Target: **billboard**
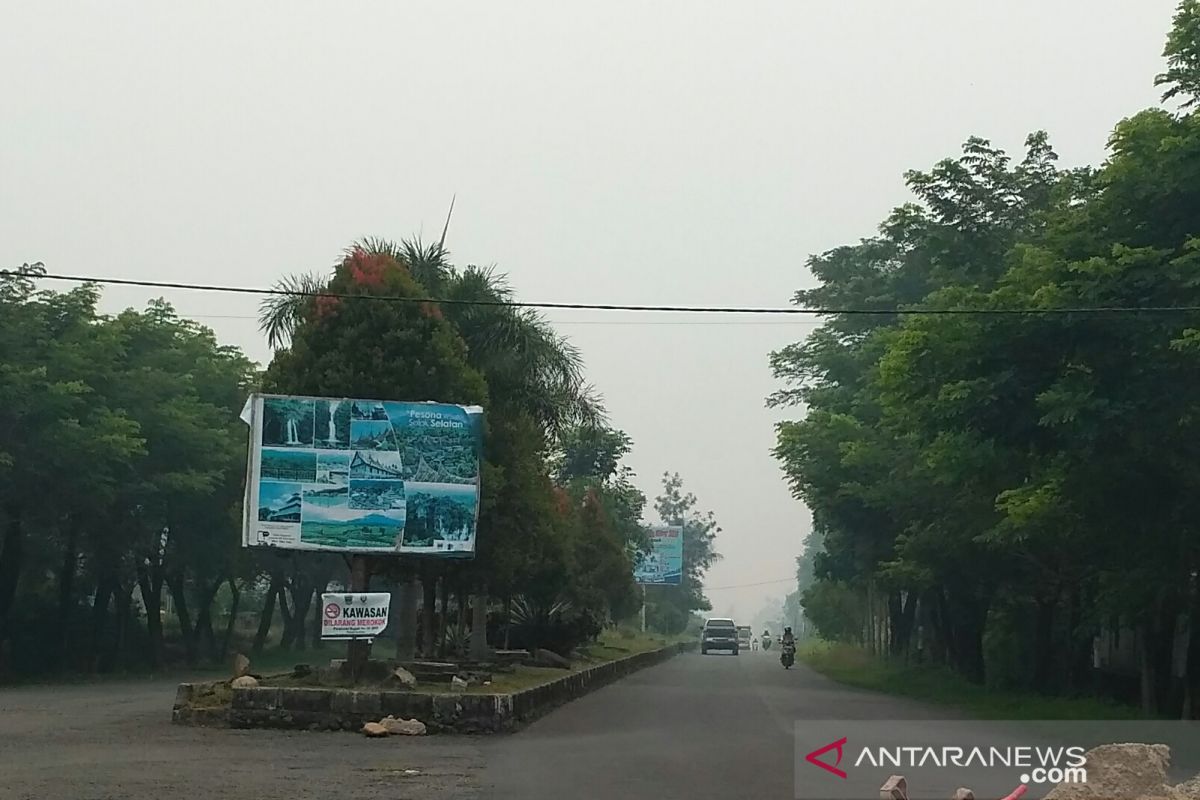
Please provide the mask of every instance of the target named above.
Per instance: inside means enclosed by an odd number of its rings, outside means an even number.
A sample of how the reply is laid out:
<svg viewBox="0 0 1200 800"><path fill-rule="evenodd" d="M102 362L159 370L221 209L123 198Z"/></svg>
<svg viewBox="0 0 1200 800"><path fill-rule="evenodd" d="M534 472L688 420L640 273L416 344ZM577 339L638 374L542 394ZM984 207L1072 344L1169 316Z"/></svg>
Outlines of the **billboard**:
<svg viewBox="0 0 1200 800"><path fill-rule="evenodd" d="M657 584L678 585L682 583L683 560L683 528L679 526L659 526L648 529L651 548L649 553L640 554L634 568L634 580L640 584Z"/></svg>
<svg viewBox="0 0 1200 800"><path fill-rule="evenodd" d="M473 406L360 399L255 394L250 397L241 417L251 426L242 544L286 549L362 553L395 553L471 557L475 549L482 442L482 409Z"/></svg>

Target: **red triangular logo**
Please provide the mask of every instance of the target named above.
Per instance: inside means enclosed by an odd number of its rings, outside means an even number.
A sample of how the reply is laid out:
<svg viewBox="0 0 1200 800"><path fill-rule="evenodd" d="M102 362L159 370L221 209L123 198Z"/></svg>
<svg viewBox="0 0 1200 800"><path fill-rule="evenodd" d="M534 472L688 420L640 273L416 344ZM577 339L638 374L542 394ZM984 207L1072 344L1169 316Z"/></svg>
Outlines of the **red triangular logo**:
<svg viewBox="0 0 1200 800"><path fill-rule="evenodd" d="M847 773L837 767L843 756L843 749L848 739L844 737L809 753L805 757L806 761L827 771L843 779L847 779ZM820 757L832 750L836 750L836 759L833 765L819 759Z"/></svg>

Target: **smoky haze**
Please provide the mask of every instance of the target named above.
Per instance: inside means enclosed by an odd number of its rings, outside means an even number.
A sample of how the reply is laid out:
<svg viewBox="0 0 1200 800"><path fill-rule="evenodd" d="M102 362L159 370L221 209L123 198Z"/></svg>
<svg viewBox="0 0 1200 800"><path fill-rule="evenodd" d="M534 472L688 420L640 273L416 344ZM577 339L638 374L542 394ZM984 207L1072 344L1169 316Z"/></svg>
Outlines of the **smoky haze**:
<svg viewBox="0 0 1200 800"><path fill-rule="evenodd" d="M907 199L901 173L953 154L971 133L1016 150L1030 130L1046 128L1065 165L1095 163L1104 156L1104 134L1118 119L1157 101L1152 83L1174 0L840 2L718 3L522 3L9 3L0 30L0 83L4 136L0 146L0 265L42 260L52 272L263 286L290 272L325 269L358 236L438 236L452 194L458 197L447 243L457 264L497 264L524 300L783 306L796 289L812 285L805 256L870 234L890 208ZM774 422L802 411L768 412L763 400L776 386L767 367L768 352L803 337L815 323L732 317L555 311L550 318L584 351L590 378L605 396L612 420L637 443L629 459L650 498L664 469L677 472L724 528L708 582L715 611L750 621L767 598L784 596L810 520L771 458ZM105 309L116 310L161 294L264 364L270 358L248 296L107 289Z"/></svg>

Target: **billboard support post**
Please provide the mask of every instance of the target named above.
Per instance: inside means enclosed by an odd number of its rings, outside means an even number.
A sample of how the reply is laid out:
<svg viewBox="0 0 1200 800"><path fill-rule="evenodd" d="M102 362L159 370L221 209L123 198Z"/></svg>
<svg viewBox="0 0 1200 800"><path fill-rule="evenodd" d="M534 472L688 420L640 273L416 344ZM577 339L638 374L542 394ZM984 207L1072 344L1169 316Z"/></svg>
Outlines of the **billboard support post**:
<svg viewBox="0 0 1200 800"><path fill-rule="evenodd" d="M643 583L641 587L642 591L642 600L640 614L641 633L646 633L646 585Z"/></svg>
<svg viewBox="0 0 1200 800"><path fill-rule="evenodd" d="M347 665L349 669L352 683L357 684L365 670L371 647L371 641L367 639L353 639L347 643ZM355 593L364 593L368 590L370 577L366 555L356 554L351 557L350 592Z"/></svg>

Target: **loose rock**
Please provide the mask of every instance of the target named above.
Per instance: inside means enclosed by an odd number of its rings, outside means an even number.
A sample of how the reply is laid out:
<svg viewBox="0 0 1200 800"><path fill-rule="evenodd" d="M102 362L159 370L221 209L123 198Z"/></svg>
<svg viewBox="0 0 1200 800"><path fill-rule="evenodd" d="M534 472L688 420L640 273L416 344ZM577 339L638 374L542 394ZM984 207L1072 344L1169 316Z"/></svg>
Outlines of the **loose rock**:
<svg viewBox="0 0 1200 800"><path fill-rule="evenodd" d="M976 800L973 791L965 787L961 787L956 790L952 800Z"/></svg>
<svg viewBox="0 0 1200 800"><path fill-rule="evenodd" d="M1062 783L1046 795L1046 800L1109 800L1116 797L1125 800L1180 800L1185 796L1166 783L1170 754L1169 746L1161 744L1128 743L1104 745L1085 752L1087 783Z"/></svg>
<svg viewBox="0 0 1200 800"><path fill-rule="evenodd" d="M417 683L417 678L409 671L403 667L397 666L392 672L388 679L389 683L397 684L406 689L411 689L416 687Z"/></svg>
<svg viewBox="0 0 1200 800"><path fill-rule="evenodd" d="M465 691L468 685L468 682L456 675L451 678L451 687L452 691Z"/></svg>
<svg viewBox="0 0 1200 800"><path fill-rule="evenodd" d="M250 668L250 661L248 657L241 653L236 653L233 658L232 669L232 678L238 678L247 674Z"/></svg>
<svg viewBox="0 0 1200 800"><path fill-rule="evenodd" d="M551 666L567 669L571 669L571 662L562 656L552 651L542 648L540 648L534 651L534 658L538 661Z"/></svg>
<svg viewBox="0 0 1200 800"><path fill-rule="evenodd" d="M237 689L258 687L259 683L258 680L252 676L248 675L243 675L233 679L230 684L232 688Z"/></svg>
<svg viewBox="0 0 1200 800"><path fill-rule="evenodd" d="M371 738L385 737L389 735L388 729L380 723L374 722L366 722L362 729L362 733Z"/></svg>
<svg viewBox="0 0 1200 800"><path fill-rule="evenodd" d="M397 719L390 715L379 722L386 729L389 734L404 735L424 735L426 732L426 727L424 723L415 719Z"/></svg>

